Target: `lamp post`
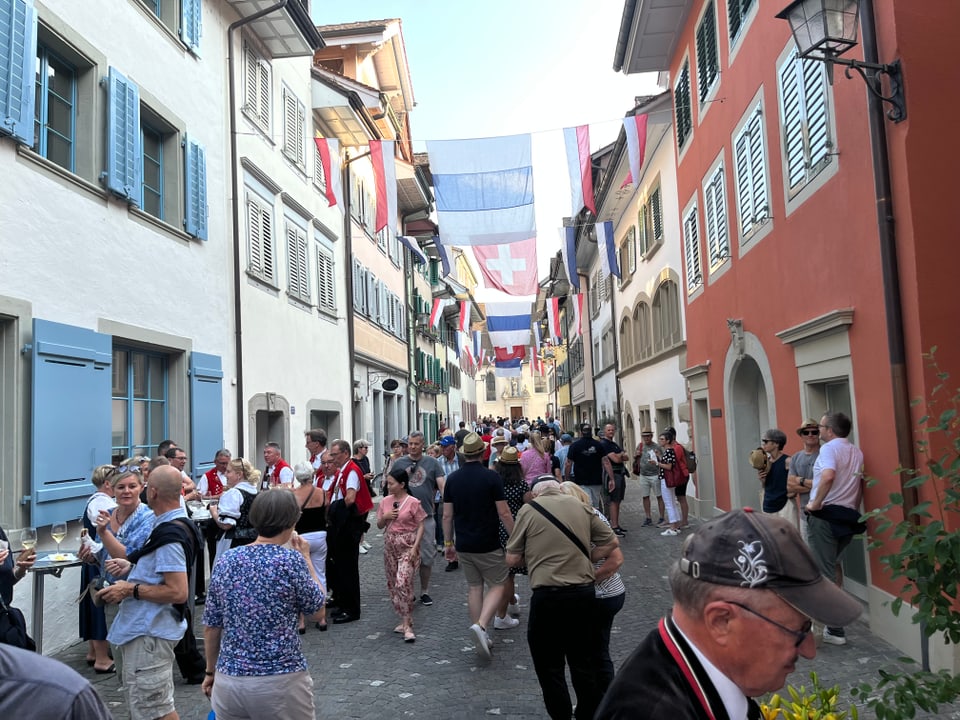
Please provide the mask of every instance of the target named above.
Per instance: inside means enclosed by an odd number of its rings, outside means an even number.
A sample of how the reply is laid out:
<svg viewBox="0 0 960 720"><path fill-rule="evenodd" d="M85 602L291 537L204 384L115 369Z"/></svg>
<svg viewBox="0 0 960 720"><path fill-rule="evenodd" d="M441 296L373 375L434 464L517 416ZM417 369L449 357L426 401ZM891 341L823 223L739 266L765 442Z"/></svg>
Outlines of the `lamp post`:
<svg viewBox="0 0 960 720"><path fill-rule="evenodd" d="M833 85L833 64L845 66L845 77L850 78L852 69L862 77L871 93L878 99L891 105L886 115L894 124L904 121L907 115L900 62L881 64L839 57L858 44L858 19L860 0L795 0L775 17L788 21L801 58L817 60L826 63L829 83ZM891 94L885 95L881 91L880 75L887 75Z"/></svg>

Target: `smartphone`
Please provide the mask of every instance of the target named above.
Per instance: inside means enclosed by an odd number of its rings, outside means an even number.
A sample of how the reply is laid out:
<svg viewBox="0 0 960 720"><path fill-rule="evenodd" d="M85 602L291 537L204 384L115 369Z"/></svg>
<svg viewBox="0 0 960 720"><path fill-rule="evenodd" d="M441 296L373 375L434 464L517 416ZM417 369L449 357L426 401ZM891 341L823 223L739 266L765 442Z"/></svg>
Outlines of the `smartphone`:
<svg viewBox="0 0 960 720"><path fill-rule="evenodd" d="M395 501L393 504L393 509L398 509L400 505L399 501Z"/></svg>

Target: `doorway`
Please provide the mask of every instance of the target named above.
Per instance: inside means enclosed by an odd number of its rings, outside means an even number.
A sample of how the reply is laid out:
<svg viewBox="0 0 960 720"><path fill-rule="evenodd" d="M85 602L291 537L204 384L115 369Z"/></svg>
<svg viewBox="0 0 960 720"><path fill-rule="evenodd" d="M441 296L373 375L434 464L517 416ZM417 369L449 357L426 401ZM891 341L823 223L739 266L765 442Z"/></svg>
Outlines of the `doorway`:
<svg viewBox="0 0 960 720"><path fill-rule="evenodd" d="M751 466L748 458L751 451L760 446L761 433L772 425L768 407L767 390L761 371L756 361L751 356L744 356L735 369L731 382L731 401L732 415L728 420L731 426L730 464L732 475L730 479L731 501L732 507L760 506L760 485L756 470Z"/></svg>

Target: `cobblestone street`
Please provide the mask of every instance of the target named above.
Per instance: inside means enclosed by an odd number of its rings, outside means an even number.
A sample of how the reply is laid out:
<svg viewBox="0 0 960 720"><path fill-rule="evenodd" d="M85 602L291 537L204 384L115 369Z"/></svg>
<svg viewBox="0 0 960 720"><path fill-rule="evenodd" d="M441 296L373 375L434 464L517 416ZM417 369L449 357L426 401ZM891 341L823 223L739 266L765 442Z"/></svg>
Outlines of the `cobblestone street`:
<svg viewBox="0 0 960 720"><path fill-rule="evenodd" d="M526 611L529 589L525 578L520 579L521 625L512 630L491 631L495 645L492 662L480 662L467 635L466 584L461 571L447 573L439 556L429 591L435 602L431 607L418 606L415 613L416 643L406 644L391 631L397 622L387 599L382 566L382 537L372 531L367 538L374 548L360 558L363 605L362 619L354 624L330 625L330 631L322 634L311 627L302 639L315 685L317 716L321 718L394 718L399 717L468 719L495 716L519 720L546 717L525 639ZM683 537L663 537L654 528L641 528L643 518L638 491L631 479L621 516L629 534L621 541L626 560L622 573L628 589L627 601L614 626L610 650L617 667L672 604L666 578L667 565L675 558ZM813 662L801 658L792 679L795 684L809 684L809 672L815 669L826 686L839 682L845 689L863 679L875 677L878 666L891 663L899 654L893 647L872 635L862 621L847 629L849 642L846 647L822 646ZM93 682L117 718L128 718L123 694L114 675L103 679L85 665L82 643L57 656ZM185 720L206 719L211 706L198 687L178 684L176 689L177 709ZM572 617L567 627L557 628L557 632L577 632L578 618Z"/></svg>

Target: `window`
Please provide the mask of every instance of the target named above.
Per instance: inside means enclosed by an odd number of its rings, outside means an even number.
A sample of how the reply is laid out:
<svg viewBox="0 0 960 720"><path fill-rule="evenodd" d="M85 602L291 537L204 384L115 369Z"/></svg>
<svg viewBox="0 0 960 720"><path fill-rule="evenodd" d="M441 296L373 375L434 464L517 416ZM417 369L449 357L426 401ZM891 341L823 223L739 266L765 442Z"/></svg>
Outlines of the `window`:
<svg viewBox="0 0 960 720"><path fill-rule="evenodd" d="M145 212L172 225L180 227L181 211L180 199L183 191L179 174L180 170L177 158L181 151L178 130L142 102L140 108L140 139L141 155L139 207Z"/></svg>
<svg viewBox="0 0 960 720"><path fill-rule="evenodd" d="M325 193L327 188L327 180L318 143L314 142L314 159L315 167L313 180L315 184L320 191Z"/></svg>
<svg viewBox="0 0 960 720"><path fill-rule="evenodd" d="M317 260L318 298L318 307L322 310L334 313L337 309L336 304L334 266L334 257L331 251L324 246L318 245L316 254Z"/></svg>
<svg viewBox="0 0 960 720"><path fill-rule="evenodd" d="M754 4L756 0L728 0L728 16L729 36L732 42L737 36L745 23L749 12Z"/></svg>
<svg viewBox="0 0 960 720"><path fill-rule="evenodd" d="M633 345L629 318L625 318L621 321L619 335L619 345L621 356L621 366L629 366L636 358L633 352Z"/></svg>
<svg viewBox="0 0 960 720"><path fill-rule="evenodd" d="M244 43L244 94L242 110L262 130L269 133L270 129L271 91L271 67L250 45Z"/></svg>
<svg viewBox="0 0 960 720"><path fill-rule="evenodd" d="M141 123L142 165L142 187L140 208L161 220L163 216L163 134L148 124Z"/></svg>
<svg viewBox="0 0 960 720"><path fill-rule="evenodd" d="M704 188L705 221L706 227L706 240L709 258L709 267L712 271L730 256L727 226L727 217L724 193L724 179L723 166L721 162L712 174Z"/></svg>
<svg viewBox="0 0 960 720"><path fill-rule="evenodd" d="M648 428L652 429L651 418L651 414L649 408L638 409L637 416L638 424L641 430Z"/></svg>
<svg viewBox="0 0 960 720"><path fill-rule="evenodd" d="M287 245L288 273L288 291L290 296L307 304L311 304L311 293L309 281L307 239L306 232L299 226L287 220L285 226Z"/></svg>
<svg viewBox="0 0 960 720"><path fill-rule="evenodd" d="M794 48L778 71L779 91L785 163L786 184L790 195L794 194L829 164L833 143L830 133L829 113L827 103L826 73L823 63L799 58Z"/></svg>
<svg viewBox="0 0 960 720"><path fill-rule="evenodd" d="M537 372L534 376L534 392L539 393L543 393L547 392L547 388L546 379Z"/></svg>
<svg viewBox="0 0 960 720"><path fill-rule="evenodd" d="M716 12L714 2L710 1L707 6L696 30L696 48L698 95L701 103L706 99L719 76L719 64L716 27Z"/></svg>
<svg viewBox="0 0 960 720"><path fill-rule="evenodd" d="M619 263L621 271L621 276L619 284L622 287L636 271L636 228L631 226L621 242L619 253Z"/></svg>
<svg viewBox="0 0 960 720"><path fill-rule="evenodd" d="M167 362L166 357L137 350L115 347L113 351L112 380L112 453L114 463L137 454L152 455L156 447L167 436Z"/></svg>
<svg viewBox="0 0 960 720"><path fill-rule="evenodd" d="M672 280L666 280L659 287L654 295L652 308L654 352L659 352L670 349L681 342L680 311L680 303L677 285Z"/></svg>
<svg viewBox="0 0 960 720"><path fill-rule="evenodd" d="M356 311L361 315L365 315L367 311L366 298L366 280L367 272L358 259L354 258L353 265L353 300Z"/></svg>
<svg viewBox="0 0 960 720"><path fill-rule="evenodd" d="M492 402L496 401L496 377L493 371L487 371L485 379L485 400L488 402Z"/></svg>
<svg viewBox="0 0 960 720"><path fill-rule="evenodd" d="M678 151L683 149L687 140L693 131L690 86L690 74L689 63L687 59L681 69L674 87L674 95L676 118L676 130Z"/></svg>
<svg viewBox="0 0 960 720"><path fill-rule="evenodd" d="M157 17L172 34L178 35L184 44L194 52L198 51L201 32L201 0L141 0Z"/></svg>
<svg viewBox="0 0 960 720"><path fill-rule="evenodd" d="M688 293L700 287L703 281L700 256L698 214L695 200L685 214L683 218L684 248L687 289Z"/></svg>
<svg viewBox="0 0 960 720"><path fill-rule="evenodd" d="M650 305L645 302L640 302L634 311L633 320L634 356L636 360L642 360L652 356L651 321Z"/></svg>
<svg viewBox="0 0 960 720"><path fill-rule="evenodd" d="M77 88L77 70L42 43L37 45L35 93L34 151L72 173L75 169L75 135Z"/></svg>
<svg viewBox="0 0 960 720"><path fill-rule="evenodd" d="M766 180L766 152L763 139L762 114L761 106L758 104L734 139L734 154L736 193L738 204L741 239L746 240L769 218L769 205Z"/></svg>
<svg viewBox="0 0 960 720"><path fill-rule="evenodd" d="M300 169L304 169L304 151L306 115L304 106L288 88L283 87L283 154Z"/></svg>
<svg viewBox="0 0 960 720"><path fill-rule="evenodd" d="M249 258L248 267L248 274L271 285L276 285L275 268L275 251L273 229L273 206L254 193L247 191L248 245Z"/></svg>
<svg viewBox="0 0 960 720"><path fill-rule="evenodd" d="M653 254L663 241L663 221L661 189L659 183L649 194L648 200L641 206L638 219L639 225L639 253L641 257L646 258Z"/></svg>

